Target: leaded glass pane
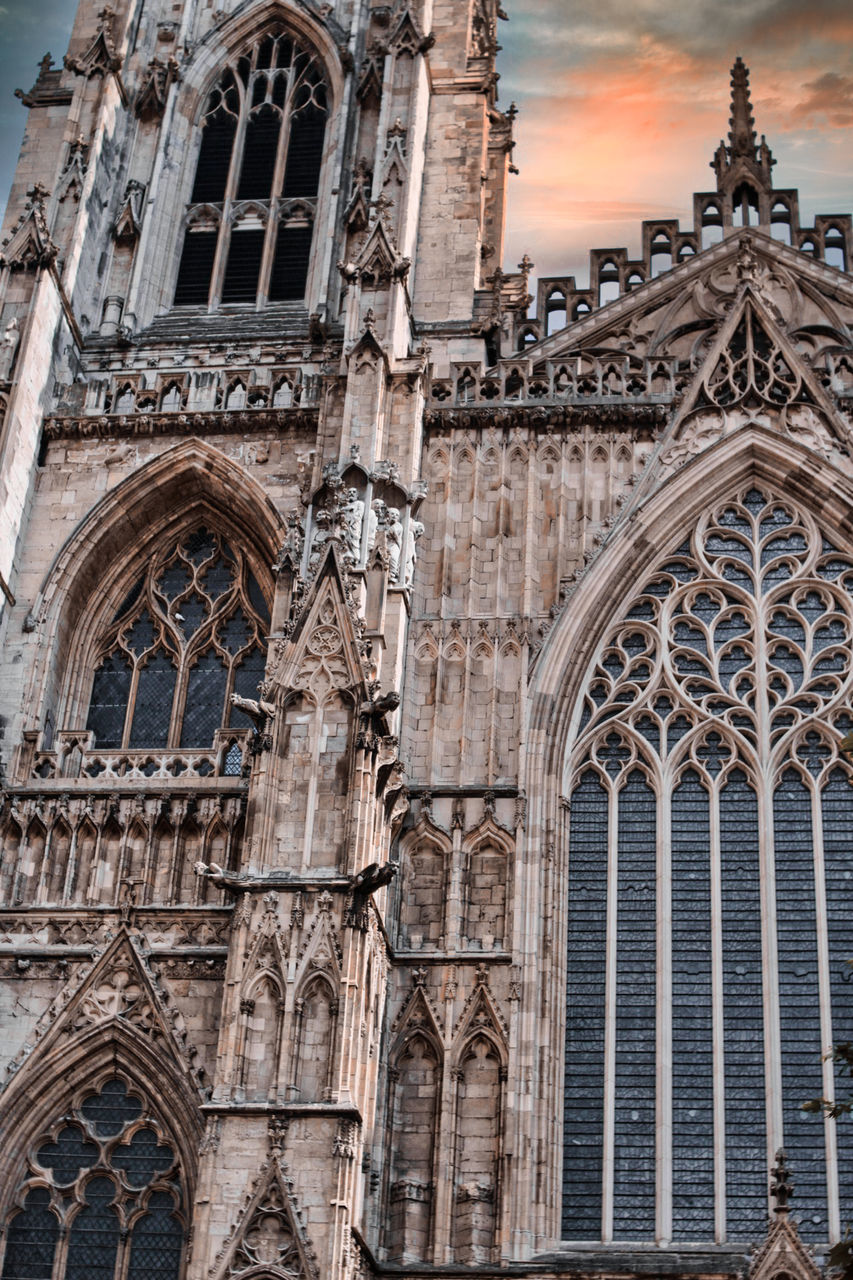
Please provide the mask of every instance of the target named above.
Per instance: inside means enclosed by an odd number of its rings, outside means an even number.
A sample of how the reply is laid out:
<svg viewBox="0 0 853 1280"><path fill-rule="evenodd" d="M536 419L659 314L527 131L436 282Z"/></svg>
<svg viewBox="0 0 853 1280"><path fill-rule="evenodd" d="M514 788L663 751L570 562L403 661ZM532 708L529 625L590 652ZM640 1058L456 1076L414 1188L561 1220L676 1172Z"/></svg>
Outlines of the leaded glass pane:
<svg viewBox="0 0 853 1280"><path fill-rule="evenodd" d="M95 1144L85 1139L81 1130L76 1126L66 1126L60 1132L55 1142L43 1145L37 1153L36 1159L41 1166L52 1171L54 1178L59 1185L66 1185L75 1182L80 1172L91 1167L98 1160L99 1150Z"/></svg>
<svg viewBox="0 0 853 1280"><path fill-rule="evenodd" d="M161 748L167 746L177 670L169 655L164 650L154 653L140 670L129 744L131 748L144 747Z"/></svg>
<svg viewBox="0 0 853 1280"><path fill-rule="evenodd" d="M115 748L121 745L132 680L132 669L128 660L121 652L115 652L105 658L95 672L86 728L94 732L96 745L102 748Z"/></svg>
<svg viewBox="0 0 853 1280"><path fill-rule="evenodd" d="M113 1203L118 1189L109 1177L97 1177L85 1186L85 1203L71 1222L64 1280L114 1280L114 1276L119 1239L119 1222Z"/></svg>
<svg viewBox="0 0 853 1280"><path fill-rule="evenodd" d="M23 1210L15 1214L8 1229L2 1280L51 1280L54 1255L59 1229L58 1219L50 1209L50 1193L46 1188L38 1187L28 1192Z"/></svg>
<svg viewBox="0 0 853 1280"><path fill-rule="evenodd" d="M149 1199L146 1213L134 1225L131 1238L128 1280L177 1280L180 1270L183 1242L183 1232L180 1222L175 1215L172 1197L166 1192L156 1192Z"/></svg>
<svg viewBox="0 0 853 1280"><path fill-rule="evenodd" d="M200 658L190 672L184 711L181 739L181 747L209 747L212 743L215 730L223 724L225 692L227 681L227 669L216 651L210 651Z"/></svg>
<svg viewBox="0 0 853 1280"><path fill-rule="evenodd" d="M130 1094L122 1081L117 1079L105 1083L99 1094L89 1097L83 1104L81 1110L83 1115L90 1123L95 1133L102 1136L112 1136L118 1134L142 1114L142 1104L138 1099Z"/></svg>
<svg viewBox="0 0 853 1280"><path fill-rule="evenodd" d="M605 981L606 943L608 796L594 773L587 772L573 794L569 858L568 971L564 1149L563 1154L564 1188L562 1230L564 1238L598 1240L602 1231L601 1196L604 1093Z"/></svg>
<svg viewBox="0 0 853 1280"><path fill-rule="evenodd" d="M129 1184L134 1187L143 1187L153 1180L158 1173L163 1173L173 1165L175 1158L174 1153L168 1145L158 1143L157 1135L152 1130L143 1128L134 1134L127 1146L120 1146L113 1155L113 1166L123 1171Z"/></svg>

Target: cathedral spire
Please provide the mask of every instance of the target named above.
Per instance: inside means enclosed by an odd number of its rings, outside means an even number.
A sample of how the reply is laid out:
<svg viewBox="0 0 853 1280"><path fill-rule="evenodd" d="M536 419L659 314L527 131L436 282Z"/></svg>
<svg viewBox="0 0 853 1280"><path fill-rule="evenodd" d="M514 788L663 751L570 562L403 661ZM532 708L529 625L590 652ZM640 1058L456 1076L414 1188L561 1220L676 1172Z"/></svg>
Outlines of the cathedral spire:
<svg viewBox="0 0 853 1280"><path fill-rule="evenodd" d="M764 136L757 142L750 92L749 70L739 55L731 70L731 109L728 146L721 140L711 165L716 174L718 191L733 196L733 205L744 205L745 226L751 221L745 206L752 205L758 210L761 196L768 197L772 189L772 168L775 163Z"/></svg>

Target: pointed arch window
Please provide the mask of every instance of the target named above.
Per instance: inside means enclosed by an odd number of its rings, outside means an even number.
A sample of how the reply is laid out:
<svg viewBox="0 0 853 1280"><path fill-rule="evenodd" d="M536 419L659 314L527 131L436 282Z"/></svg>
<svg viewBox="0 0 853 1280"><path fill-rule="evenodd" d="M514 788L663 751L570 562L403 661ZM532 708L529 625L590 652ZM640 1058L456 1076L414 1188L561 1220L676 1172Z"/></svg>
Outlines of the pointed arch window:
<svg viewBox="0 0 853 1280"><path fill-rule="evenodd" d="M790 499L754 486L733 494L704 516L688 539L658 565L608 634L587 677L571 753L563 1237L568 1240L738 1241L760 1236L768 1215L767 1172L775 1150L784 1145L797 1172L797 1207L806 1240L835 1239L853 1211L853 1135L832 1120L803 1115L803 1100L833 1094L833 1068L823 1057L832 1042L850 1040L853 1008L846 972L853 788L838 742L851 726L853 611L853 558Z"/></svg>
<svg viewBox="0 0 853 1280"><path fill-rule="evenodd" d="M87 721L98 748L162 749L211 747L216 729L247 720L229 704L231 693L255 699L265 666L265 638L269 628L269 613L264 595L245 557L217 532L202 526L164 547L135 582L99 640Z"/></svg>
<svg viewBox="0 0 853 1280"><path fill-rule="evenodd" d="M157 1119L149 1112L139 1092L116 1075L85 1095L34 1144L28 1156L27 1168L6 1223L2 1280L179 1280L187 1234L187 1204L179 1158Z"/></svg>
<svg viewBox="0 0 853 1280"><path fill-rule="evenodd" d="M301 301L304 297L312 244L329 101L329 87L317 54L280 28L265 33L226 68L207 98L201 123L202 136L194 183L186 214L185 231L174 301L176 305L211 306L240 303L262 306L268 302Z"/></svg>

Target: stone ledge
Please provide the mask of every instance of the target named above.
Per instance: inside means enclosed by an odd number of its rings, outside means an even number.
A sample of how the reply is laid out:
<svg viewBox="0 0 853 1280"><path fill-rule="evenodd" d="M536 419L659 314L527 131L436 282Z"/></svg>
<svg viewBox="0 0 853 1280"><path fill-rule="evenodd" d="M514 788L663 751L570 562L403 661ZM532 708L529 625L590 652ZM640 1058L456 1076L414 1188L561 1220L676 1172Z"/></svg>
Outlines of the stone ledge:
<svg viewBox="0 0 853 1280"><path fill-rule="evenodd" d="M52 416L45 421L44 434L48 441L63 439L107 439L130 436L244 434L253 432L286 431L305 429L318 430L319 410L302 408L272 409L265 407L235 411L209 411L193 413L175 412L143 413L128 415L70 416Z"/></svg>

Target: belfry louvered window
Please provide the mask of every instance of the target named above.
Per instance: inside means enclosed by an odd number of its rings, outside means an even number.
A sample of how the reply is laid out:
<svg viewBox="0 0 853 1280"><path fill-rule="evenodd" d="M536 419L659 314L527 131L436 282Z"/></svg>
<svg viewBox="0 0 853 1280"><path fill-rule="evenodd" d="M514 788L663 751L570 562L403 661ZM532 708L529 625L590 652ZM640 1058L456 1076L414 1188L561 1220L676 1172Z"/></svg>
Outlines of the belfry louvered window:
<svg viewBox="0 0 853 1280"><path fill-rule="evenodd" d="M6 1223L2 1280L179 1280L188 1229L178 1156L141 1100L123 1080L114 1077L105 1081L97 1092L85 1097L31 1148L25 1177Z"/></svg>
<svg viewBox="0 0 853 1280"><path fill-rule="evenodd" d="M94 734L97 748L210 748L216 729L230 724L245 726L250 722L229 704L232 692L255 700L265 666L265 641L269 626L268 608L259 585L245 558L218 533L201 526L164 548L133 585L101 637L92 686L87 726Z"/></svg>
<svg viewBox="0 0 853 1280"><path fill-rule="evenodd" d="M274 30L261 37L225 70L207 98L201 125L201 144L186 224L174 304L217 307L222 304L296 301L304 298L315 219L328 107L328 89L321 64L314 53L283 31Z"/></svg>
<svg viewBox="0 0 853 1280"><path fill-rule="evenodd" d="M838 742L852 726L853 558L789 499L752 487L716 507L646 581L609 633L587 678L571 759L563 1232L565 1240L722 1242L760 1239L768 1215L768 1168L782 1145L794 1170L800 1231L809 1241L837 1240L841 1225L853 1220L853 1128L801 1111L804 1100L833 1094L833 1067L823 1056L832 1042L853 1040L849 895L853 881L853 788Z"/></svg>

